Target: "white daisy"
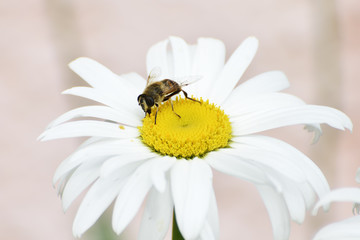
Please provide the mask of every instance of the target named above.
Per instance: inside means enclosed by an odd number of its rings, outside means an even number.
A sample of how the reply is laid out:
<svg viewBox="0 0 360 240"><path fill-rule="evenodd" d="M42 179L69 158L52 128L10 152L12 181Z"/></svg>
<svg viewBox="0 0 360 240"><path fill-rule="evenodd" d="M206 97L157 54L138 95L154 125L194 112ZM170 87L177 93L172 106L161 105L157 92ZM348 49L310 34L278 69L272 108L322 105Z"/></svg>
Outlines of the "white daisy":
<svg viewBox="0 0 360 240"><path fill-rule="evenodd" d="M225 47L221 41L209 38L200 38L196 45L188 45L182 38L172 37L152 46L147 54L147 66L148 72L156 66L160 67L163 74L160 79L196 75L203 76L201 80L184 88L189 95L201 100L201 104L178 97L173 103L174 109L181 118L175 115L168 101L160 106L155 126L154 121L155 110L145 118L136 100L146 82L144 78L135 73L118 76L100 64L88 58L80 58L70 63L70 68L86 81L92 87L74 87L63 93L84 97L103 104L78 108L70 111L57 118L40 137L41 140L86 136L91 137L60 165L54 176L54 184L58 183L65 211L84 189L89 188L79 208L73 224L74 235L79 236L92 226L108 206L115 200L112 223L114 231L119 235L134 217L147 194L147 200L138 239L163 239L169 227L174 209L178 226L185 239L219 239L219 228L217 206L212 181L212 168L254 183L263 199L271 220L275 239L288 239L290 228L290 219L300 223L304 220L306 210L311 207L317 196L322 196L329 191L328 183L319 168L306 156L291 146L279 140L256 134L269 129L304 123L309 131L315 131L315 140L321 135L320 124L325 123L337 129L352 129L352 123L346 115L335 109L323 106L308 105L295 96L278 92L290 86L283 72L275 71L263 73L235 87L254 56L258 46L258 40L253 37L246 39L225 63ZM72 121L75 117L86 119Z"/></svg>
<svg viewBox="0 0 360 240"><path fill-rule="evenodd" d="M336 222L328 225L319 230L314 237L313 240L355 240L360 239L360 216L356 216L348 218L342 221ZM320 199L314 208L313 215L317 214L319 208L322 206L328 205L333 202L354 202L353 214L360 214L360 188L341 188L332 191L327 194ZM359 167L356 177L356 181L360 183L360 169Z"/></svg>

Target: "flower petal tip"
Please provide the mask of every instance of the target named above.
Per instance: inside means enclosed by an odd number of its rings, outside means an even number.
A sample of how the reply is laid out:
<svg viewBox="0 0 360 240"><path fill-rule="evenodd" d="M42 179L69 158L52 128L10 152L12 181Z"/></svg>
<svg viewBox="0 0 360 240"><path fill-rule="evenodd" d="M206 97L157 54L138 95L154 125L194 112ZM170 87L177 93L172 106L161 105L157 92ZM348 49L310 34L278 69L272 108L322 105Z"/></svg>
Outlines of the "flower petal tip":
<svg viewBox="0 0 360 240"><path fill-rule="evenodd" d="M353 124L351 120L345 113L341 112L340 112L342 116L340 116L342 119L342 127L344 128L340 129L345 131L347 129L351 132L352 132L353 126Z"/></svg>
<svg viewBox="0 0 360 240"><path fill-rule="evenodd" d="M166 184L158 184L160 183L154 185L154 186L158 192L163 193L165 192L166 188Z"/></svg>
<svg viewBox="0 0 360 240"><path fill-rule="evenodd" d="M313 215L311 216L316 216L318 212L318 208L314 208L311 213Z"/></svg>
<svg viewBox="0 0 360 240"><path fill-rule="evenodd" d="M245 39L248 40L246 39L251 39L257 41L258 41L257 37L253 36L250 36Z"/></svg>
<svg viewBox="0 0 360 240"><path fill-rule="evenodd" d="M251 36L247 38L243 41L249 43L250 45L250 43L255 45L257 48L259 44L259 40L254 36Z"/></svg>
<svg viewBox="0 0 360 240"><path fill-rule="evenodd" d="M324 212L328 212L330 208L330 204L328 203L324 204L320 202L318 202L314 207L311 213L314 216L316 216L318 213L320 207L322 207Z"/></svg>
<svg viewBox="0 0 360 240"><path fill-rule="evenodd" d="M73 236L76 238L80 239L83 233L82 231L79 231L78 227L74 226L73 227Z"/></svg>
<svg viewBox="0 0 360 240"><path fill-rule="evenodd" d="M43 133L39 136L38 136L36 140L42 142L47 140L43 138L45 138L45 132Z"/></svg>
<svg viewBox="0 0 360 240"><path fill-rule="evenodd" d="M71 94L72 89L74 89L74 87L67 89L61 92L61 94L65 95L70 94Z"/></svg>
<svg viewBox="0 0 360 240"><path fill-rule="evenodd" d="M80 57L78 58L77 58L69 63L68 65L70 69L72 69L78 65L81 64L90 62L94 62L95 61L87 57Z"/></svg>
<svg viewBox="0 0 360 240"><path fill-rule="evenodd" d="M62 205L62 209L64 213L66 213L68 208L68 207L63 204Z"/></svg>
<svg viewBox="0 0 360 240"><path fill-rule="evenodd" d="M116 235L120 235L122 233L122 229L117 225L119 225L117 221L114 221L114 218L112 221L112 225L113 231L114 231Z"/></svg>
<svg viewBox="0 0 360 240"><path fill-rule="evenodd" d="M351 134L353 130L353 124L351 120L349 118L348 121L347 125L345 125L345 128L349 130Z"/></svg>
<svg viewBox="0 0 360 240"><path fill-rule="evenodd" d="M169 38L170 42L172 40L176 40L185 41L183 39L177 36L173 35L169 36Z"/></svg>

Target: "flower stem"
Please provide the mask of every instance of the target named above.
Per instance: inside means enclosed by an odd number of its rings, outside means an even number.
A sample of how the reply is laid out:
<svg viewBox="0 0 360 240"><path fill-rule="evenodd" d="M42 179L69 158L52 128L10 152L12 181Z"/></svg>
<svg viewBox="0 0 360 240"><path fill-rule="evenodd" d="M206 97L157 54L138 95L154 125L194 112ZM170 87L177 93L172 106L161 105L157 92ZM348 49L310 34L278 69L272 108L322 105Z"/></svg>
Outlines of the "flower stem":
<svg viewBox="0 0 360 240"><path fill-rule="evenodd" d="M173 212L173 221L172 236L172 240L185 240L181 234L176 221L175 209Z"/></svg>

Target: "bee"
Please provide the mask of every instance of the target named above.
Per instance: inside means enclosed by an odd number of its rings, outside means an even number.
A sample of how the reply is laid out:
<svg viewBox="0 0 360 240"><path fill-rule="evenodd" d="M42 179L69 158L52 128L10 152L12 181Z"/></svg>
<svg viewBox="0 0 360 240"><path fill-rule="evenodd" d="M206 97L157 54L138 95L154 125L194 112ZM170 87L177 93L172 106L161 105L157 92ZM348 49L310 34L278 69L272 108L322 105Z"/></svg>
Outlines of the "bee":
<svg viewBox="0 0 360 240"><path fill-rule="evenodd" d="M186 92L181 88L188 85L201 78L194 76L194 80L190 82L179 83L173 80L165 79L158 81L155 80L160 76L160 69L157 67L152 70L148 76L147 81L146 87L142 94L139 95L137 99L138 103L141 107L145 113L145 118L147 114L151 115L151 110L154 105L156 107L155 120L155 125L156 123L158 110L161 103L166 101L170 101L171 106L174 113L180 118L182 117L174 111L173 105L171 101L171 97L183 91L184 96L188 99L197 102L201 103L200 101L190 98Z"/></svg>

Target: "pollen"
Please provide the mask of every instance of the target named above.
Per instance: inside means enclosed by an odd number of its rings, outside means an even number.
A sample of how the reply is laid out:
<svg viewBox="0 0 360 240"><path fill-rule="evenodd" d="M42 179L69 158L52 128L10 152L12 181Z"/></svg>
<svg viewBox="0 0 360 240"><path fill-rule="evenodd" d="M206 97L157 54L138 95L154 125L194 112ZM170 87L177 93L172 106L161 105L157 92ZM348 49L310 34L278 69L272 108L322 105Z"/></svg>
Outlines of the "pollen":
<svg viewBox="0 0 360 240"><path fill-rule="evenodd" d="M173 156L179 158L191 159L195 157L203 157L207 153L217 149L227 147L232 136L232 131L229 117L217 106L201 99L199 100L201 103L190 100L177 97L173 102L174 112L169 101L166 102L159 106L156 125L155 122L155 108L152 112L150 116L148 114L143 120L143 124L139 129L142 141L146 145L159 154Z"/></svg>

